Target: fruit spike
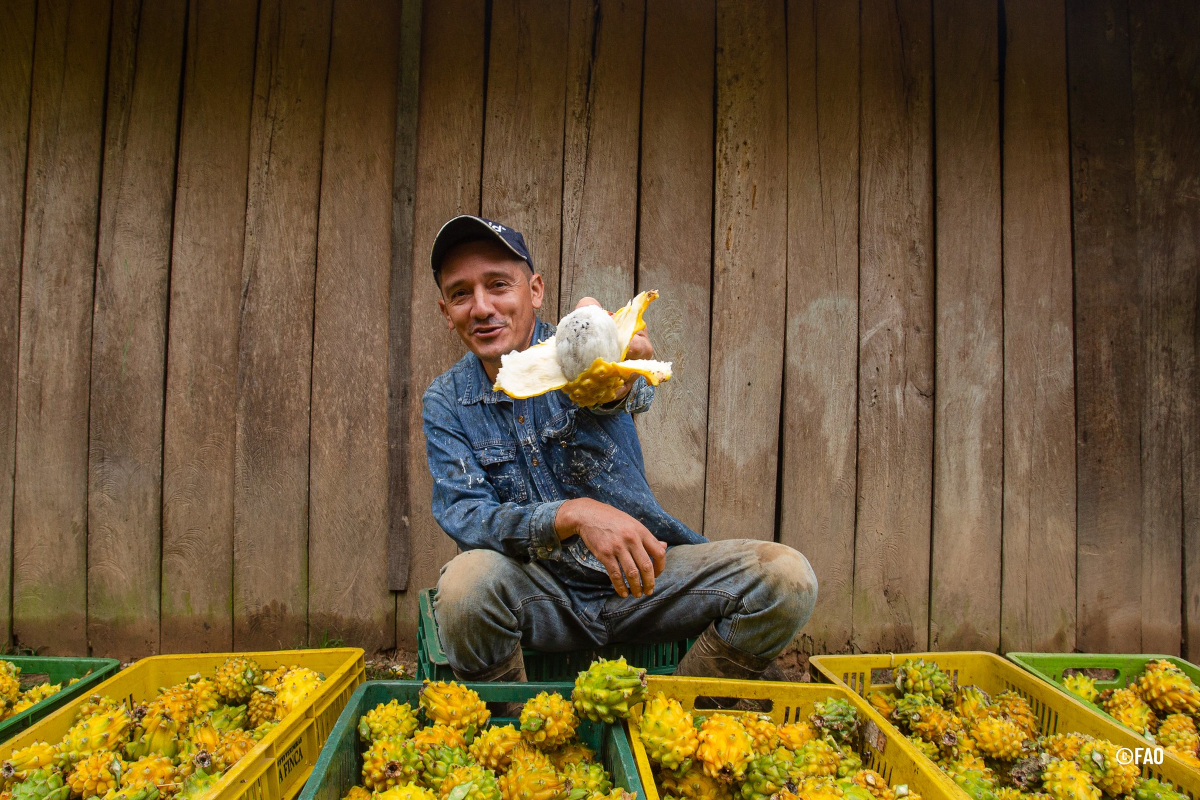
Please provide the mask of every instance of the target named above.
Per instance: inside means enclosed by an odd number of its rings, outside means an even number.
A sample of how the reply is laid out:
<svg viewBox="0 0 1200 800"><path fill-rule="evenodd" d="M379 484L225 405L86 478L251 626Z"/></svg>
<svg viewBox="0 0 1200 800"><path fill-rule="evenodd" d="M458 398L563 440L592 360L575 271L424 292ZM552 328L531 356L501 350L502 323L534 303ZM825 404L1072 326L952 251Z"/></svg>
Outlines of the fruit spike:
<svg viewBox="0 0 1200 800"><path fill-rule="evenodd" d="M262 670L256 660L234 656L226 659L216 670L215 683L217 691L229 703L240 704L248 701L256 685L262 681Z"/></svg>
<svg viewBox="0 0 1200 800"><path fill-rule="evenodd" d="M71 790L60 773L52 770L39 769L31 772L25 780L14 785L11 791L11 800L67 800Z"/></svg>
<svg viewBox="0 0 1200 800"><path fill-rule="evenodd" d="M477 732L485 727L491 715L478 693L456 682L430 682L426 680L419 694L421 708L432 722L448 726L463 732L465 738L469 741Z"/></svg>
<svg viewBox="0 0 1200 800"><path fill-rule="evenodd" d="M360 718L357 729L361 741L368 744L382 738L410 738L419 725L415 712L408 703L400 704L398 700L392 699L389 703L377 705Z"/></svg>
<svg viewBox="0 0 1200 800"><path fill-rule="evenodd" d="M645 700L647 689L646 670L630 667L623 656L615 661L599 659L577 677L572 699L580 715L594 721L614 724L616 720L628 718L631 708Z"/></svg>
<svg viewBox="0 0 1200 800"><path fill-rule="evenodd" d="M520 717L521 732L525 740L546 751L552 750L564 745L574 737L578 722L574 709L570 703L558 693L541 692L524 704Z"/></svg>
<svg viewBox="0 0 1200 800"><path fill-rule="evenodd" d="M699 741L692 717L677 700L658 692L646 702L639 724L640 734L650 759L670 771L680 772L688 770Z"/></svg>

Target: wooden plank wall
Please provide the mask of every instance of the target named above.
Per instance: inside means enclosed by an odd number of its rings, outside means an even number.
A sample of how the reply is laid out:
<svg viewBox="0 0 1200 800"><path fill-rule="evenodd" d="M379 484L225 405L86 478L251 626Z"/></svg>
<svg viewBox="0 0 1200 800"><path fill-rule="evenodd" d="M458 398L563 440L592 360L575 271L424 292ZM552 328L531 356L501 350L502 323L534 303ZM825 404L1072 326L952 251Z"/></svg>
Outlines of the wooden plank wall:
<svg viewBox="0 0 1200 800"><path fill-rule="evenodd" d="M426 258L435 231L450 215L479 212L523 230L548 289L542 315L551 321L587 294L615 306L641 288L663 293L648 318L658 353L677 369L639 425L650 479L666 509L713 538L775 539L805 552L822 582L819 604L798 645L807 652L936 648L1151 651L1200 655L1200 17L1189 2L993 0L438 0L0 0L0 628L10 641L48 653L121 655L347 642L375 651L414 644L418 589L431 586L456 548L430 518L420 394L463 350L437 310Z"/></svg>

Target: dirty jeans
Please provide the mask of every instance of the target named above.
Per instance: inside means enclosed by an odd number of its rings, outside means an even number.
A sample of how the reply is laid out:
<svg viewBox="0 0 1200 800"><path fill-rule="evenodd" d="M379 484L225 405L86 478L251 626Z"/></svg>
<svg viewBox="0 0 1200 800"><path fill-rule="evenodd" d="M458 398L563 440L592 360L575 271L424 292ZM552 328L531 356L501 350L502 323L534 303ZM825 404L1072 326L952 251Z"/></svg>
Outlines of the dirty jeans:
<svg viewBox="0 0 1200 800"><path fill-rule="evenodd" d="M730 540L672 547L667 550L664 572L657 578L652 596L619 598L601 572L593 589L566 586L538 561L523 563L491 550L464 551L443 567L434 603L441 644L453 669L460 678L487 681L504 672L516 649L523 646L549 653L597 647L612 643L663 643L699 635L712 623L725 644L766 662L778 655L809 620L817 595L817 580L805 556L785 545L754 540Z"/></svg>

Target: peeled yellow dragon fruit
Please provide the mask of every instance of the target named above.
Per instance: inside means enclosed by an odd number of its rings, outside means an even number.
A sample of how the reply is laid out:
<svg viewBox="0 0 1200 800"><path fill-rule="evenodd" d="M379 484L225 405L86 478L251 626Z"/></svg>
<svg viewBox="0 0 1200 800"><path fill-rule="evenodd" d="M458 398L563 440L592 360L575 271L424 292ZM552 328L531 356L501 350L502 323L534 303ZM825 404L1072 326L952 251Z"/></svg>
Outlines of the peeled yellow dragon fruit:
<svg viewBox="0 0 1200 800"><path fill-rule="evenodd" d="M516 398L528 398L561 389L579 406L588 407L613 401L626 378L641 374L653 386L671 378L671 363L651 360L624 360L634 335L645 327L643 315L649 303L658 297L657 291L641 292L628 304L610 315L598 306L584 306L563 317L554 336L523 351L515 351L504 356L493 388Z"/></svg>

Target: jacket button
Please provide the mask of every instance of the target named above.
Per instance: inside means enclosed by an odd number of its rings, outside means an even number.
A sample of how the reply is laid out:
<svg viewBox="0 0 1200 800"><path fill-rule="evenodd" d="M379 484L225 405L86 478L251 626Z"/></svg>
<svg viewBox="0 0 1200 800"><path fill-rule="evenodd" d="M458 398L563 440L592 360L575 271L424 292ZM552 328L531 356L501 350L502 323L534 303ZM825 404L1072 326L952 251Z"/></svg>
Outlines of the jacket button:
<svg viewBox="0 0 1200 800"><path fill-rule="evenodd" d="M523 415L519 415L517 420L519 424L524 424L525 419Z"/></svg>
<svg viewBox="0 0 1200 800"><path fill-rule="evenodd" d="M532 465L534 466L538 466L539 462L537 458L536 457L532 459Z"/></svg>

